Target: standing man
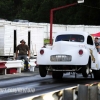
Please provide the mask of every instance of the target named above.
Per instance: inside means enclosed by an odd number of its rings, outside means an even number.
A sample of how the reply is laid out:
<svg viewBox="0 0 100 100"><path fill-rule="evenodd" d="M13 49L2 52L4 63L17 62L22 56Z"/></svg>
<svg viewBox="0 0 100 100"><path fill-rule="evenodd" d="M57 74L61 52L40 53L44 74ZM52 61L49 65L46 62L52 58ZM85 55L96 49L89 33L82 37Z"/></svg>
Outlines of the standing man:
<svg viewBox="0 0 100 100"><path fill-rule="evenodd" d="M98 53L99 52L100 54L100 43L98 41L98 37L96 37L95 40L95 45Z"/></svg>
<svg viewBox="0 0 100 100"><path fill-rule="evenodd" d="M24 67L24 71L28 71L29 70L28 67L28 63L27 52L28 54L29 59L30 57L30 51L28 45L24 44L27 43L23 40L20 41L21 45L20 43L16 48L16 59L19 60L24 59L25 60L26 68L26 70Z"/></svg>

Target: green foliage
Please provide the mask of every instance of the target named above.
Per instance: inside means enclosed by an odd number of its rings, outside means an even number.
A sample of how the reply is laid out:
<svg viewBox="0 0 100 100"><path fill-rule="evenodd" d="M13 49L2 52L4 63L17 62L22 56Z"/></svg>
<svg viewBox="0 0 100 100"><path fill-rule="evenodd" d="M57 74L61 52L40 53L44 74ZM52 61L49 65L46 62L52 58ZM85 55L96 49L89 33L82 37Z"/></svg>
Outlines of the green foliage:
<svg viewBox="0 0 100 100"><path fill-rule="evenodd" d="M36 22L49 23L50 21L50 11L51 9L67 5L72 4L77 2L77 0L0 0L0 18L8 19L9 20L20 19L24 19L28 20L32 22ZM70 24L77 25L81 24L88 25L100 25L100 7L100 0L83 0L86 1L82 4L78 4L71 7L64 8L56 11L54 11L53 16L53 23L58 24Z"/></svg>
<svg viewBox="0 0 100 100"><path fill-rule="evenodd" d="M50 43L50 39L44 39L44 44L49 44Z"/></svg>

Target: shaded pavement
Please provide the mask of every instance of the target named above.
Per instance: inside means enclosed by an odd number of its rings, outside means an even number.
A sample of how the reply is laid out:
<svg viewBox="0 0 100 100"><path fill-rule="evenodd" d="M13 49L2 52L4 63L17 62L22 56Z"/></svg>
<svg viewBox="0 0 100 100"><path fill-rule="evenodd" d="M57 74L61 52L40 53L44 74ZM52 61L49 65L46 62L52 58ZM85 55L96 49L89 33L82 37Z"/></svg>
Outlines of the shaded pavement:
<svg viewBox="0 0 100 100"><path fill-rule="evenodd" d="M0 75L0 80L3 79L13 78L22 77L30 76L34 76L39 74L39 72L38 68L35 68L33 73L31 70L30 72L26 72L16 73L12 74Z"/></svg>

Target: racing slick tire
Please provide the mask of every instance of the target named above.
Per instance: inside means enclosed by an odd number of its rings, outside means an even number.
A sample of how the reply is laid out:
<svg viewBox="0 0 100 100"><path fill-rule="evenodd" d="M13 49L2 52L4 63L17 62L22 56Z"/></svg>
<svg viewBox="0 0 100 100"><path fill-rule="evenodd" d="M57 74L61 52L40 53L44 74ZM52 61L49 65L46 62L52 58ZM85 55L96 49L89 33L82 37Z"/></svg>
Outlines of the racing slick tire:
<svg viewBox="0 0 100 100"><path fill-rule="evenodd" d="M86 64L88 65L83 66L81 70L82 70L82 73L83 77L89 77L87 76L91 73L90 72L89 64Z"/></svg>
<svg viewBox="0 0 100 100"><path fill-rule="evenodd" d="M45 77L47 74L46 66L42 65L40 65L39 68L39 73L41 77Z"/></svg>
<svg viewBox="0 0 100 100"><path fill-rule="evenodd" d="M63 75L63 72L59 71L53 71L52 74L52 78L55 79L62 79Z"/></svg>

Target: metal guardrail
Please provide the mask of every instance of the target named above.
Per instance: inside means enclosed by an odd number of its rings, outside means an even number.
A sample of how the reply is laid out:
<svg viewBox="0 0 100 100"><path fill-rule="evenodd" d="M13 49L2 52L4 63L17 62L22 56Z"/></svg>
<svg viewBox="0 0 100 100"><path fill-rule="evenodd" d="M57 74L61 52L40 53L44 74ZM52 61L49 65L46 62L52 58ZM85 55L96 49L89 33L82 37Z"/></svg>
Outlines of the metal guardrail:
<svg viewBox="0 0 100 100"><path fill-rule="evenodd" d="M58 90L47 93L42 94L34 96L23 98L18 100L100 100L100 83L94 83L92 84L80 85L80 84L77 86L72 87L63 89L62 90Z"/></svg>

